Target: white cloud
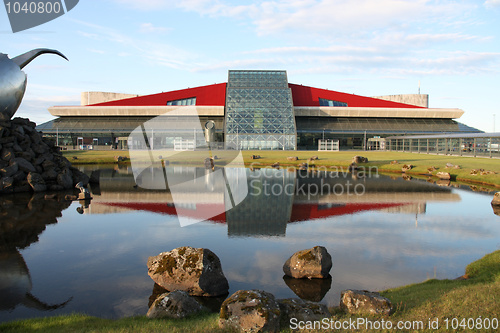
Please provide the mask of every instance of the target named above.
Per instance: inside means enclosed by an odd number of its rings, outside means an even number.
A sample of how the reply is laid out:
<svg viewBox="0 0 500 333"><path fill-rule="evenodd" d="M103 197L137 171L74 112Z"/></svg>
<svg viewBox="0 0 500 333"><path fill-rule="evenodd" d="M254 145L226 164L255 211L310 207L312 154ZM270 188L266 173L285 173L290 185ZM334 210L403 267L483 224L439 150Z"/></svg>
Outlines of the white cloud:
<svg viewBox="0 0 500 333"><path fill-rule="evenodd" d="M100 54L105 54L106 52L102 50L94 49L88 49L89 52Z"/></svg>
<svg viewBox="0 0 500 333"><path fill-rule="evenodd" d="M235 5L231 2L219 0L188 0L175 3L158 0L143 2L132 0L113 0L118 3L136 9L147 11L179 8L185 11L195 12L202 16L227 17L243 20L248 19L254 24L258 33L263 35L286 32L301 33L335 34L339 32L353 32L358 33L360 29L368 31L375 29L397 25L406 25L410 22L433 19L443 21L456 14L461 14L466 10L470 9L472 5L447 2L436 2L428 0L415 0L411 1L395 0L305 0L284 0L262 1L245 5ZM487 2L497 2L500 0L489 0Z"/></svg>
<svg viewBox="0 0 500 333"><path fill-rule="evenodd" d="M484 4L485 6L490 7L496 7L500 6L500 0L486 0Z"/></svg>
<svg viewBox="0 0 500 333"><path fill-rule="evenodd" d="M79 20L72 20L76 23L87 27L92 31L88 32L78 32L83 36L91 39L95 39L115 44L120 44L121 48L125 48L126 51L117 52L117 56L133 56L163 66L179 69L191 69L191 63L197 56L177 47L164 43L150 41L143 38L137 38L120 32L114 29L104 26L94 24ZM151 25L149 28L158 29Z"/></svg>
<svg viewBox="0 0 500 333"><path fill-rule="evenodd" d="M170 28L163 27L159 27L155 26L151 23L144 23L140 25L140 27L139 31L142 33L163 33L167 32L171 30Z"/></svg>
<svg viewBox="0 0 500 333"><path fill-rule="evenodd" d="M114 0L116 3L129 7L139 10L146 11L164 9L172 6L170 1L158 0L136 1L138 0Z"/></svg>

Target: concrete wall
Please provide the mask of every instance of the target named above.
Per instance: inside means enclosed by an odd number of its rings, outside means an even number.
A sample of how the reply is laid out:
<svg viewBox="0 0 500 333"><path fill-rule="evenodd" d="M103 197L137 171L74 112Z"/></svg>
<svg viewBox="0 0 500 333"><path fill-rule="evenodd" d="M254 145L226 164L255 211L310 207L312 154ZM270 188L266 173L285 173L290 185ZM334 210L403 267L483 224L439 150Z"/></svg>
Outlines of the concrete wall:
<svg viewBox="0 0 500 333"><path fill-rule="evenodd" d="M359 117L402 118L435 118L454 119L459 118L463 115L464 111L459 109L429 108L371 108L341 107L294 107L294 112L296 117L304 116L323 117Z"/></svg>
<svg viewBox="0 0 500 333"><path fill-rule="evenodd" d="M180 111L184 110L187 112L184 115L192 115L195 110L198 114L198 116L224 116L224 106L168 106L163 106L71 106L49 107L48 110L54 116L62 117L67 116L159 116L173 111L177 111L177 115L183 115Z"/></svg>
<svg viewBox="0 0 500 333"><path fill-rule="evenodd" d="M372 98L376 98L390 101L408 104L418 106L425 107L429 107L429 95L427 94L402 94L400 95L375 96Z"/></svg>
<svg viewBox="0 0 500 333"><path fill-rule="evenodd" d="M137 97L140 95L132 94L127 94L108 92L81 92L81 106L92 104L102 103L117 100L128 98Z"/></svg>

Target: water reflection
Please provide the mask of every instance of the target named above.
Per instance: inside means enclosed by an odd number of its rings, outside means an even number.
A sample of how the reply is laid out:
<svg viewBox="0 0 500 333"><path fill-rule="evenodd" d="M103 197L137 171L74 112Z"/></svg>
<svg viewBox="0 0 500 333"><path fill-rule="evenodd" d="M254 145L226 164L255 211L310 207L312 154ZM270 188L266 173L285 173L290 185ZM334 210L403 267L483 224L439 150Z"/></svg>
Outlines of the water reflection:
<svg viewBox="0 0 500 333"><path fill-rule="evenodd" d="M393 180L386 176L339 174L266 169L240 169L231 176L231 172L225 172L225 185L214 181L210 172L200 168L172 167L166 170L179 180L193 180L178 193L178 200L174 200L170 190L145 190L136 185L131 169L126 166L102 170L100 186L91 190L93 199L88 206L75 202L71 205L60 197L48 202L42 196L10 199L2 196L0 223L0 277L2 309L12 310L0 312L0 321L39 316L39 311L26 308L36 303L40 309L50 310L52 305L43 302L62 302L74 295L73 300L50 314L82 312L101 317L113 318L145 314L148 308L148 298L157 291L147 273L146 261L149 256L181 246L206 247L219 256L232 293L240 289L263 289L273 293L279 298L296 297L325 303L330 306L338 305L340 291L346 288L380 290L423 281L428 277L453 278L462 275L465 265L498 248L500 236L500 224L490 209L491 195L452 187L439 187L424 180L414 179L410 181L397 177ZM292 253L317 245L325 246L333 257L332 279L324 280L298 280L283 278L282 265ZM226 195L227 184L242 182L243 171L248 194L240 204L224 212L231 198ZM181 228L178 222L179 213L190 219L211 208L217 214L205 222ZM219 300L210 299L212 309L217 310ZM353 195L356 185L363 195ZM45 301L33 301L32 294ZM82 206L83 216L75 211Z"/></svg>
<svg viewBox="0 0 500 333"><path fill-rule="evenodd" d="M304 300L315 302L321 302L327 293L330 289L332 284L332 277L330 276L325 279L297 279L284 275L283 279L287 286L300 298Z"/></svg>
<svg viewBox="0 0 500 333"><path fill-rule="evenodd" d="M44 311L54 310L65 306L71 299L59 304L51 305L40 300L31 293L33 285L28 267L19 250L26 248L39 240L39 235L45 230L46 225L57 223L57 217L61 217L61 212L70 206L70 202L64 201L64 193L51 200L45 200L43 194L37 194L32 196L28 194L20 194L11 196L0 196L0 214L2 218L0 224L0 311L12 310L21 304L26 307Z"/></svg>
<svg viewBox="0 0 500 333"><path fill-rule="evenodd" d="M96 196L88 213L95 214L128 210L140 210L187 218L199 219L208 215L207 220L227 224L229 237L274 236L282 237L286 235L287 224L297 222L367 211L382 211L396 213L424 214L426 210L426 203L432 201L443 201L448 202L459 201L460 197L449 188L439 187L424 181L405 181L401 178L388 182L387 178L374 174L357 174L322 171L307 171L266 168L262 169L224 168L223 181L216 181L217 171L193 167L168 167L164 169L146 169L139 178L142 184L146 186L158 179L158 175L166 173L169 179L177 179L174 192L167 184L164 191L145 190L134 184L132 172L128 169L108 171L102 171L99 195L103 193L102 198ZM246 194L239 199L236 206L230 192L235 193L236 188L244 188Z"/></svg>

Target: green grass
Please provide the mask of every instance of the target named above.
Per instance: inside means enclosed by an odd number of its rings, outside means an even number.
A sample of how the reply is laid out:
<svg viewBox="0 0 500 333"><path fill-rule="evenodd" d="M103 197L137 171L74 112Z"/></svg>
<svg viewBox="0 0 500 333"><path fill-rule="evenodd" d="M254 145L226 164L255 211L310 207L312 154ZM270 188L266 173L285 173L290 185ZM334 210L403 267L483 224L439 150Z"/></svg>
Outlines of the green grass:
<svg viewBox="0 0 500 333"><path fill-rule="evenodd" d="M157 319L151 320L143 316L125 318L117 320L103 319L85 315L77 314L62 316L33 319L12 322L0 325L0 332L41 332L45 333L58 332L154 332L170 332L174 333L181 332L206 333L211 332L230 332L218 329L218 314L210 313L204 313L185 319Z"/></svg>
<svg viewBox="0 0 500 333"><path fill-rule="evenodd" d="M63 155L74 165L91 164L110 164L117 163L114 158L114 156L123 156L129 158L129 154L128 151L113 151L109 150L104 151L84 150L75 150L73 151L62 151Z"/></svg>
<svg viewBox="0 0 500 333"><path fill-rule="evenodd" d="M475 318L498 318L500 313L500 249L467 266L465 273L468 279L456 280L439 280L433 279L420 283L382 291L382 295L389 298L396 306L395 313L387 317L376 316L362 317L372 321L389 320L395 325L398 321L423 322L425 329L417 332L452 332L457 330L445 330L444 320L448 317L450 324L453 318L462 319ZM197 316L182 320L164 319L149 320L143 316L126 318L116 320L102 319L78 314L63 316L24 320L5 323L0 325L0 332L177 332L198 332L202 333L215 332L228 332L218 328L218 313L204 313ZM332 310L332 319L341 321L350 319L356 320L358 316L342 314L337 308ZM427 325L430 319L439 319L440 329L435 330L428 329ZM474 330L459 328L459 331L469 332ZM289 332L289 329L283 329L282 332ZM341 330L338 332L347 332L350 330ZM372 330L379 333L384 330ZM396 332L396 330L389 330L386 332Z"/></svg>
<svg viewBox="0 0 500 333"><path fill-rule="evenodd" d="M371 151L363 152L347 151L333 152L299 151L242 151L245 166L265 167L279 161L281 167L295 167L302 163L306 162L309 157L316 155L320 158L315 163L316 167L336 168L347 168L356 154L369 158L369 163L363 166L376 166L380 172L390 172L401 173L401 169L404 164L411 164L415 167L406 174L417 175L429 174L428 167L437 167L431 174L435 176L437 172L449 172L453 180L469 183L491 185L500 188L500 161L497 159L434 155L411 153ZM64 155L75 165L84 164L102 164L115 163L114 156L122 156L129 157L128 151L65 151ZM178 155L170 156L172 152L153 151L153 158L159 160L159 156L173 164L181 164L202 166L204 161L199 152L183 152L181 160ZM224 165L232 161L236 155L234 151L212 151L217 156L216 165ZM484 175L470 175L471 169L482 169L496 172L496 174ZM150 156L147 151L138 157L148 163ZM446 168L447 163L459 165L461 169ZM299 161L287 161L288 156L299 156ZM251 160L250 155L259 155L261 159ZM395 159L399 164L391 164ZM74 155L78 159L73 159Z"/></svg>

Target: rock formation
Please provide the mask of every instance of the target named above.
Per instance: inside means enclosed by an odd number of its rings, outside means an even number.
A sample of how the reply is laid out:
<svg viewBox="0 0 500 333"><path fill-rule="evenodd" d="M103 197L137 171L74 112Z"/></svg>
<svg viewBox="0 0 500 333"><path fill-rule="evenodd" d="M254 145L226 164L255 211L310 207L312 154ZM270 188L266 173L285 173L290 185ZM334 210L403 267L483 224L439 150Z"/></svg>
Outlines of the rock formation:
<svg viewBox="0 0 500 333"><path fill-rule="evenodd" d="M216 296L228 294L229 285L224 275L219 258L213 252L208 249L187 247L180 247L169 252L165 252L153 257L149 257L147 263L149 276L159 285L169 291L181 290L185 291L194 296Z"/></svg>
<svg viewBox="0 0 500 333"><path fill-rule="evenodd" d="M494 195L493 200L492 198L491 205L494 206L500 206L500 192L496 192Z"/></svg>
<svg viewBox="0 0 500 333"><path fill-rule="evenodd" d="M287 260L283 267L285 275L295 278L326 278L329 276L329 272L332 266L331 256L325 248L321 246L315 246L317 247L296 252Z"/></svg>
<svg viewBox="0 0 500 333"><path fill-rule="evenodd" d="M326 305L318 303L305 301L300 299L295 298L291 298L287 299L278 299L281 315L281 328L289 327L291 319L293 318L299 321L320 321L324 318L330 317L331 315Z"/></svg>
<svg viewBox="0 0 500 333"><path fill-rule="evenodd" d="M270 293L259 290L239 290L225 300L221 307L219 322L219 327L225 329L232 329L241 332L279 332L280 328L280 316L281 314L279 305L274 296Z"/></svg>
<svg viewBox="0 0 500 333"><path fill-rule="evenodd" d="M88 176L72 166L70 162L61 154L60 148L55 146L55 142L42 136L35 128L36 124L27 119L21 118L15 118L11 120L0 121L0 194L16 193L33 191L38 192L49 190L54 191L73 188L80 181L86 186L89 180Z"/></svg>
<svg viewBox="0 0 500 333"><path fill-rule="evenodd" d="M451 178L451 177L450 173L444 172L438 172L437 171L436 176L442 180L450 180Z"/></svg>
<svg viewBox="0 0 500 333"><path fill-rule="evenodd" d="M353 314L362 314L366 315L373 314L378 314L387 315L392 314L393 308L391 301L375 292L356 290L343 290L341 294L340 308L344 310L345 312Z"/></svg>
<svg viewBox="0 0 500 333"><path fill-rule="evenodd" d="M200 312L204 310L204 307L193 297L189 296L189 294L184 291L177 291L162 294L154 301L146 315L149 318L184 318Z"/></svg>
<svg viewBox="0 0 500 333"><path fill-rule="evenodd" d="M368 163L368 158L360 156L354 156L352 160L352 163L357 163L355 164L364 163Z"/></svg>

